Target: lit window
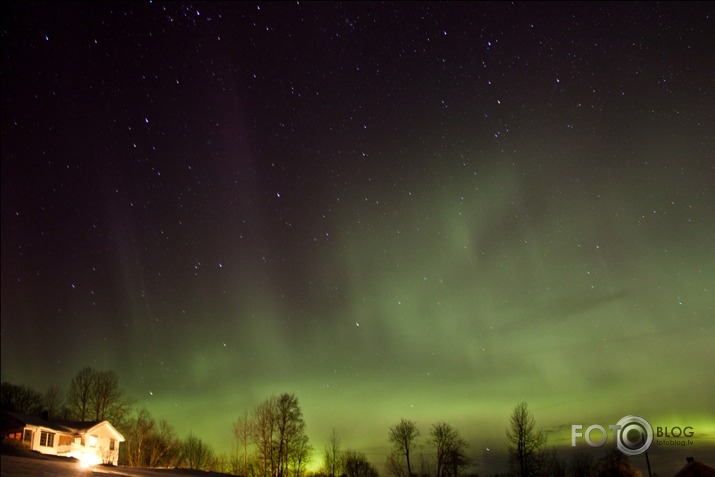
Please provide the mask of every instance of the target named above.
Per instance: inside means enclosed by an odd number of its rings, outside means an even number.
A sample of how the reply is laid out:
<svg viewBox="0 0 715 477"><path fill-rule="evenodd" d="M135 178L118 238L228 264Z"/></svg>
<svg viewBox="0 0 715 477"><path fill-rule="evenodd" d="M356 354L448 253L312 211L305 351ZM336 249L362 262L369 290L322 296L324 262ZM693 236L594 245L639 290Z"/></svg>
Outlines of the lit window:
<svg viewBox="0 0 715 477"><path fill-rule="evenodd" d="M54 447L54 438L55 434L53 433L49 433L45 431L41 431L40 446L49 447Z"/></svg>
<svg viewBox="0 0 715 477"><path fill-rule="evenodd" d="M92 435L90 436L89 437L89 446L92 447L96 447L97 443L97 437Z"/></svg>

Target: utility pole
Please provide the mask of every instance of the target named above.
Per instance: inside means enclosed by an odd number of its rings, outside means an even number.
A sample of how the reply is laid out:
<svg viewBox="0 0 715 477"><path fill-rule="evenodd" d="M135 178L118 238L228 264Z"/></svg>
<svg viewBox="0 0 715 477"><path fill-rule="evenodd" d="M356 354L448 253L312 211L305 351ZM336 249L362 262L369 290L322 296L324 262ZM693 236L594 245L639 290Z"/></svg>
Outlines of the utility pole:
<svg viewBox="0 0 715 477"><path fill-rule="evenodd" d="M648 455L646 450L645 452L645 456L648 472L649 477L652 477L652 474L649 460Z"/></svg>

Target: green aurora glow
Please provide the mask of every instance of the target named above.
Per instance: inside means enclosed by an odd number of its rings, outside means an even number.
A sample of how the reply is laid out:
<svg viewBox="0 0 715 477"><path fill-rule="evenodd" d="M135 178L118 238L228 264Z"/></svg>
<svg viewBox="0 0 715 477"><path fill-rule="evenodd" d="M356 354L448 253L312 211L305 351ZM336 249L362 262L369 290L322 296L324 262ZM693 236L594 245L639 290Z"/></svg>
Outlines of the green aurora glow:
<svg viewBox="0 0 715 477"><path fill-rule="evenodd" d="M274 393L297 394L317 463L333 427L345 448L363 451L380 469L386 458L388 428L403 418L416 420L424 436L438 420L454 424L469 443L476 473L503 472L504 431L514 405L525 400L554 445L569 447L571 424L611 424L627 414L643 415L655 426L693 426L697 445L688 449L653 449L651 458L662 472L680 469L687 453L715 465L715 376L710 368L715 359L715 102L711 13L706 5L567 5L547 19L535 5L471 5L488 11L484 19L453 5L424 4L428 19L401 9L400 23L387 5L230 5L205 3L200 21L179 13L186 5L176 4L171 27L156 6L134 4L135 20L121 20L99 7L75 18L46 6L3 8L2 177L2 380L43 390L51 383L65 387L83 365L118 371L122 388L157 418L166 418L182 437L193 431L219 452L230 451L232 422ZM380 11L362 34L343 44L345 18L373 18L372 8ZM91 69L72 55L95 37L106 56L90 56ZM571 13L594 29L580 33L560 29ZM631 9L657 9L666 30ZM261 23L293 36L266 36L250 28ZM76 38L57 26L56 14L83 33ZM127 44L99 32L99 20ZM304 18L311 34L283 16ZM68 74L84 94L57 80ZM554 44L554 56L542 55L541 44ZM30 109L35 93L47 103ZM287 85L304 94L296 100ZM46 30L49 40L31 36Z"/></svg>

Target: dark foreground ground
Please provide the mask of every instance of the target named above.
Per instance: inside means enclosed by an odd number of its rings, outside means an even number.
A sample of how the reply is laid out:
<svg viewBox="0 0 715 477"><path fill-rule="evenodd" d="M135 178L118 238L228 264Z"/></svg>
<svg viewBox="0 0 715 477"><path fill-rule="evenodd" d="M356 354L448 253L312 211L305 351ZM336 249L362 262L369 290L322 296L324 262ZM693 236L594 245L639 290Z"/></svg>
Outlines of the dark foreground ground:
<svg viewBox="0 0 715 477"><path fill-rule="evenodd" d="M223 477L227 475L211 472L195 471L175 469L149 469L118 466L96 466L92 468L82 468L76 460L72 459L42 455L34 452L22 450L13 450L8 452L6 448L0 456L0 476L5 477L18 477L22 476L43 477L58 477L73 476L90 477L113 476L160 477Z"/></svg>

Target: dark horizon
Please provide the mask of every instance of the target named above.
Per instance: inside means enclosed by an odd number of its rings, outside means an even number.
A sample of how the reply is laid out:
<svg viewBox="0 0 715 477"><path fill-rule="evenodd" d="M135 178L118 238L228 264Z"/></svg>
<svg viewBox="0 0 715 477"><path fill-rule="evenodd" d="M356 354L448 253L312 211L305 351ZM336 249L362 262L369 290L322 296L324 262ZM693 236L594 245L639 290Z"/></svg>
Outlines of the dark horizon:
<svg viewBox="0 0 715 477"><path fill-rule="evenodd" d="M674 429L665 430L652 423L654 434L654 440L645 453L626 456L632 466L641 471L643 476L648 476L648 462L653 475L668 476L676 473L692 460L709 465L715 458L715 451L709 443L713 438L707 434L698 434L692 426L678 426ZM572 436L564 436L560 429L536 426L546 434L547 438L542 450L549 454L553 453L565 465L567 472L577 455L591 459L592 465L596 465L606 454L617 447L611 430L607 430L608 435L605 443L596 447L588 445L582 437L577 438L577 446L564 443L564 439L569 440ZM477 449L467 441L466 454L469 462L460 473L464 475L491 475L508 471L510 467L509 457L506 448L492 447ZM342 447L342 451L356 451L368 457L369 462L380 471L380 475L389 475L385 468L385 461L390 451L386 434L384 445L371 448ZM431 424L418 426L421 433L418 445L413 456L420 465L414 471L416 475L423 475L421 468L423 462L430 466L434 464L434 450L427 441ZM323 461L323 449L314 443L315 451L307 470L311 474L318 472ZM45 410L41 419L67 424L81 422L55 416L45 416ZM602 435L595 429L591 437L597 441ZM159 420L163 416L151 416ZM583 425L583 431L591 424ZM234 422L229 422L226 427L230 427ZM655 435L656 431L666 435ZM93 419L87 422L98 422Z"/></svg>

